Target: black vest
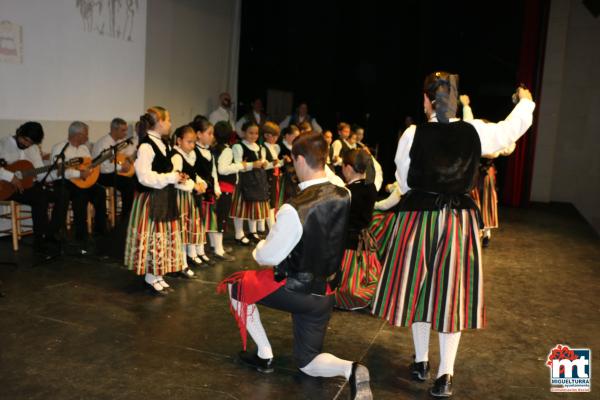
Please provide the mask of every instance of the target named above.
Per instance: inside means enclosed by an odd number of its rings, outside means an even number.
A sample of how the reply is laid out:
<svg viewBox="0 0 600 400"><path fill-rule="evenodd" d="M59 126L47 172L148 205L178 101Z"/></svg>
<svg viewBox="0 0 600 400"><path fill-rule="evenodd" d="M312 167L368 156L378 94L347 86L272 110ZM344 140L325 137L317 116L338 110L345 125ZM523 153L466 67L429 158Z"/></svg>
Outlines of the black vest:
<svg viewBox="0 0 600 400"><path fill-rule="evenodd" d="M291 290L322 295L326 294L327 282L333 290L338 285L340 265L343 254L350 209L350 195L347 189L325 182L325 183L309 186L287 202L297 211L303 230L300 240L285 260L275 267L275 280L281 280L287 278L286 287Z"/></svg>
<svg viewBox="0 0 600 400"><path fill-rule="evenodd" d="M149 144L152 148L154 152L154 158L152 164L152 171L159 173L169 173L173 171L173 166L171 160L172 150L170 146L166 145L166 155L163 155L160 149L154 141L147 135L141 139L138 148L144 143ZM146 192L155 190L154 188L150 188L143 185L136 179L136 187L139 192Z"/></svg>
<svg viewBox="0 0 600 400"><path fill-rule="evenodd" d="M237 180L237 174L235 173L227 175L223 175L218 172L218 167L217 169L217 173L219 181L230 183L230 184L235 185ZM218 161L224 149L229 148L229 145L227 145L221 149L219 145L215 150L214 149L213 156L216 164L218 165Z"/></svg>
<svg viewBox="0 0 600 400"><path fill-rule="evenodd" d="M156 221L172 221L178 218L179 214L177 203L176 191L174 185L170 184L161 189L156 189L144 186L136 179L136 184L138 192L150 192L149 219ZM173 150L169 145L166 145L166 155L164 155L154 141L147 135L140 141L140 145L146 143L150 145L154 152L154 158L151 166L152 170L158 173L168 173L172 172L173 168L171 157Z"/></svg>
<svg viewBox="0 0 600 400"><path fill-rule="evenodd" d="M431 210L440 209L446 206L459 209L474 207L468 192L475 186L481 153L481 144L477 132L473 126L463 121L449 123L426 123L417 127L410 153L410 164L407 181L408 185L411 189L402 199L402 210Z"/></svg>
<svg viewBox="0 0 600 400"><path fill-rule="evenodd" d="M346 249L357 249L359 240L359 236L362 230L368 228L371 220L375 203L377 199L377 191L373 183L369 183L364 180L359 180L347 185L351 193L351 204L348 230L345 246Z"/></svg>
<svg viewBox="0 0 600 400"><path fill-rule="evenodd" d="M214 179L212 174L213 166L213 158L210 160L206 159L201 153L200 149L197 147L195 148L196 156L196 170L198 174L207 184L209 189L214 188Z"/></svg>

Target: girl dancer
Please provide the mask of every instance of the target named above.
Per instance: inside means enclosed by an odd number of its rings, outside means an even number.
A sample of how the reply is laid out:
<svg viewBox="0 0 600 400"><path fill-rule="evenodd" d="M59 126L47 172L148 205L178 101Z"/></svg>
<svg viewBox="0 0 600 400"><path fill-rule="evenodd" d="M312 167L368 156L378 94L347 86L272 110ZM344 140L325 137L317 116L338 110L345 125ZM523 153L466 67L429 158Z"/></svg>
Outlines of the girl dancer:
<svg viewBox="0 0 600 400"><path fill-rule="evenodd" d="M415 350L415 358L411 368L415 378L425 381L429 375L428 351L430 330L439 331L440 351L440 363L436 379L429 393L436 397L448 397L452 395L454 364L462 329L483 329L485 322L479 224L475 205L468 194L472 187L481 155L502 150L518 139L531 126L534 105L529 90L519 88L517 93L520 100L506 120L496 124L487 124L479 120L466 122L456 119L458 76L443 72L437 72L426 77L424 85L424 108L430 122L408 128L401 137L395 159L397 168L396 175L403 195L394 229L394 235L388 249L374 302L373 313L395 325L412 327Z"/></svg>
<svg viewBox="0 0 600 400"><path fill-rule="evenodd" d="M140 117L138 134L141 139L136 160L134 164L138 185L137 192L134 199L128 226L124 264L139 275L145 275L145 281L155 294L164 295L170 287L163 278L164 274L181 271L185 263L182 245L182 236L174 184L186 182L187 178L182 172L174 171L170 156L171 150L168 140L171 127L170 115L166 109L157 106L149 108L145 114Z"/></svg>
<svg viewBox="0 0 600 400"><path fill-rule="evenodd" d="M257 233L257 221L267 219L269 215L269 199L267 177L265 169L267 165L265 149L256 143L259 132L258 126L251 121L243 125L244 137L241 143L235 144L232 148L234 163L246 163L244 170L239 172L239 181L234 191L230 216L234 219L235 241L246 246L249 242L244 240L243 221L248 220L250 240L257 242L261 240Z"/></svg>
<svg viewBox="0 0 600 400"><path fill-rule="evenodd" d="M354 149L344 153L342 171L347 183L346 187L350 190L352 200L345 244L345 251L342 259L341 270L341 282L335 294L336 306L343 309L354 310L369 306L376 288L378 279L381 272L381 266L376 253L376 245L367 228L370 222L377 193L374 185L365 183L366 170L372 156L365 150Z"/></svg>
<svg viewBox="0 0 600 400"><path fill-rule="evenodd" d="M266 150L266 159L269 163L266 168L269 185L270 199L270 208L268 220L270 230L275 222L275 215L277 211L284 203L284 199L281 180L282 175L281 168L283 161L279 159L280 147L277 143L279 137L280 129L278 125L268 120L260 129L265 141L264 146Z"/></svg>
<svg viewBox="0 0 600 400"><path fill-rule="evenodd" d="M197 172L199 161L198 156L195 150L196 135L194 129L188 125L184 125L176 130L174 135L176 143L173 154L171 158L174 170L181 171L187 175L188 179L183 183L176 186L177 190L177 197L181 223L183 232L183 242L186 246L187 254L187 260L185 268L182 275L187 278L194 278L194 272L187 266L190 264L194 266L199 266L203 261L197 254L196 248L203 243L204 237L201 215L202 194L207 189L207 184Z"/></svg>

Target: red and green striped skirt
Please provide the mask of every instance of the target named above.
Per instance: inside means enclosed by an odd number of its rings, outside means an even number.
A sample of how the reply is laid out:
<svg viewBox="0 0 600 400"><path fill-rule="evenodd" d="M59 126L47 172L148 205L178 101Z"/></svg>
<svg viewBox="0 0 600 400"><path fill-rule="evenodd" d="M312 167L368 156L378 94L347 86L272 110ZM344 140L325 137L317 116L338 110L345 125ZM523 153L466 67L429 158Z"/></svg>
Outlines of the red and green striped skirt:
<svg viewBox="0 0 600 400"><path fill-rule="evenodd" d="M376 253L367 251L358 251L351 249L346 249L342 258L341 271L342 277L339 285L335 293L335 298L336 306L343 309L352 310L364 308L370 305L376 290L380 274L382 268Z"/></svg>
<svg viewBox="0 0 600 400"><path fill-rule="evenodd" d="M202 221L204 232L219 232L217 215L216 212L216 200L212 199L214 200L208 201L202 201Z"/></svg>
<svg viewBox="0 0 600 400"><path fill-rule="evenodd" d="M396 213L392 211L380 211L376 210L373 213L369 228L370 232L377 244L377 254L378 258L382 263L384 258L387 247L390 240L396 219Z"/></svg>
<svg viewBox="0 0 600 400"><path fill-rule="evenodd" d="M483 222L486 229L494 228L498 228L498 208L497 204L498 202L496 188L496 170L492 165L488 170L483 182L483 188L481 210Z"/></svg>
<svg viewBox="0 0 600 400"><path fill-rule="evenodd" d="M399 212L388 248L373 305L372 313L385 319L395 326L410 326L414 322L430 322L434 330L445 333L456 332L466 329L482 329L486 323L484 303L481 248L476 210L461 210L445 209L437 211L419 211Z"/></svg>
<svg viewBox="0 0 600 400"><path fill-rule="evenodd" d="M243 200L240 187L236 186L233 195L230 217L243 219L256 220L267 219L269 215L269 201L255 202L247 202Z"/></svg>
<svg viewBox="0 0 600 400"><path fill-rule="evenodd" d="M177 190L177 202L180 215L180 221L182 232L182 239L184 244L201 244L204 239L204 235L201 216L202 217L201 211L198 206L197 206L192 193L180 190Z"/></svg>
<svg viewBox="0 0 600 400"><path fill-rule="evenodd" d="M146 272L161 276L167 273L181 271L184 264L184 253L180 220L177 218L172 221L155 221L150 218L150 193L136 193L132 206L127 232L124 263L127 268L134 271L138 275L144 275Z"/></svg>

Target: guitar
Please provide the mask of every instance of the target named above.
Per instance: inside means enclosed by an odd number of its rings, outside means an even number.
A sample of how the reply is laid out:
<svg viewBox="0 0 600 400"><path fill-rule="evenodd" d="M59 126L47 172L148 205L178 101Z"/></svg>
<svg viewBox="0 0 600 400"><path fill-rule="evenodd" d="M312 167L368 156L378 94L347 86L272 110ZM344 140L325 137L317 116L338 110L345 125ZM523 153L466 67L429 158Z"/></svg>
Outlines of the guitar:
<svg viewBox="0 0 600 400"><path fill-rule="evenodd" d="M116 157L117 163L119 166L127 161L130 163L130 167L128 171L126 172L118 172L118 176L119 175L126 177L132 177L135 173L135 171L132 158L120 153L118 153Z"/></svg>
<svg viewBox="0 0 600 400"><path fill-rule="evenodd" d="M19 160L8 165L4 160L0 160L0 167L5 169L14 173L16 178L20 180L23 188L28 189L32 187L34 183L35 177L39 174L46 172L52 169L52 165L35 168L31 162L26 160ZM11 182L5 181L0 181L0 200L5 200L12 196L17 190L15 186ZM75 158L65 162L64 166L59 163L56 167L56 169L61 170L64 168L75 168L83 162L83 158Z"/></svg>
<svg viewBox="0 0 600 400"><path fill-rule="evenodd" d="M81 178L72 178L70 179L73 184L82 189L87 189L94 185L98 179L100 174L100 165L105 161L113 159L113 153L112 149L116 148L117 152L125 148L129 143L126 141L119 143L112 147L106 149L93 160L88 157L84 157L82 164L79 165L78 170L90 169L90 174L85 179ZM117 161L125 155L117 154ZM126 173L133 175L133 167Z"/></svg>

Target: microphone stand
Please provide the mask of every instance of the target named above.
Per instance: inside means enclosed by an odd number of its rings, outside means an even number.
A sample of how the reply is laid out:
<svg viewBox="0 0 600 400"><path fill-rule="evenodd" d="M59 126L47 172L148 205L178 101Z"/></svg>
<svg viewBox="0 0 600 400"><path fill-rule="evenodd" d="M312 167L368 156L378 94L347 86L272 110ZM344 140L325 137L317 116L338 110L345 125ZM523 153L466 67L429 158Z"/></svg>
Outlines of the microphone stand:
<svg viewBox="0 0 600 400"><path fill-rule="evenodd" d="M65 203L64 189L66 184L65 171L65 151L69 144L68 140L67 142L60 152L55 158L53 163L40 182L41 185L44 185L50 174L53 170L57 170L60 177L61 185L60 185L58 197L55 201L54 207L68 207ZM32 264L32 267L55 261L63 255L63 235L58 231L58 250L57 254L45 257L41 262ZM66 223L63 219L62 224Z"/></svg>

